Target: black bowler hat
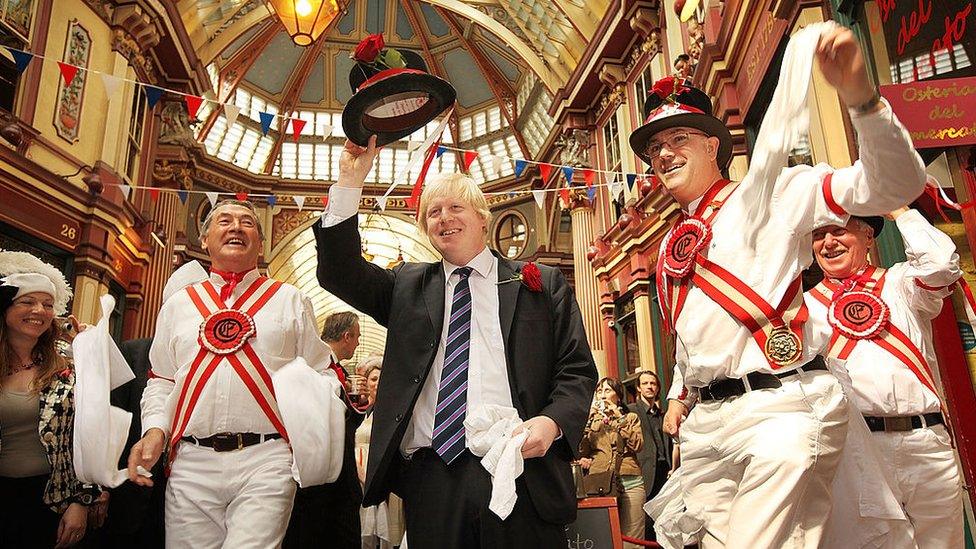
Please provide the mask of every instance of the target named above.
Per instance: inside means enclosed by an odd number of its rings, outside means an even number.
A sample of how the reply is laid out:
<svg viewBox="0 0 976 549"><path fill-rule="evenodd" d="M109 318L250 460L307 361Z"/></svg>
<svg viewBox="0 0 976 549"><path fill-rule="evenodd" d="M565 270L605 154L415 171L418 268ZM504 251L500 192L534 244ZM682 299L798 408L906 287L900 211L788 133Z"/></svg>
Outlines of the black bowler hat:
<svg viewBox="0 0 976 549"><path fill-rule="evenodd" d="M873 230L875 239L881 233L885 225L885 221L883 217L879 216L851 216L869 225Z"/></svg>
<svg viewBox="0 0 976 549"><path fill-rule="evenodd" d="M349 80L353 95L344 107L342 117L342 127L349 140L360 146L366 146L371 135L377 135L377 146L383 146L409 135L423 127L453 105L456 99L456 91L450 83L427 72L427 67L422 57L414 51L385 49L381 35L371 35L359 45L353 57L357 62L350 72ZM363 49L368 50L364 56Z"/></svg>
<svg viewBox="0 0 976 549"><path fill-rule="evenodd" d="M719 169L726 169L732 157L732 137L726 125L713 115L711 100L704 92L690 85L688 81L668 76L655 83L647 98L644 107L644 123L631 134L629 139L632 150L647 164L651 164L651 159L646 153L647 145L652 137L663 130L675 127L689 127L698 129L707 134L718 138L720 142L717 158Z"/></svg>

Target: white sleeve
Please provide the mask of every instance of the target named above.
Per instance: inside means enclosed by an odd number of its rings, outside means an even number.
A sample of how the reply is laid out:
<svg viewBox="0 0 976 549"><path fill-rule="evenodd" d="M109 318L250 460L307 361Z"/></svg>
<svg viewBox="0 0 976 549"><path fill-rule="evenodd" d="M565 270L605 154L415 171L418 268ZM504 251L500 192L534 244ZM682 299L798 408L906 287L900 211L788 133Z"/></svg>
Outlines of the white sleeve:
<svg viewBox="0 0 976 549"><path fill-rule="evenodd" d="M677 400L686 406L689 410L697 401L699 396L697 387L688 387L684 385L683 371L680 363L675 363L673 370L672 381L667 394L667 400Z"/></svg>
<svg viewBox="0 0 976 549"><path fill-rule="evenodd" d="M164 433L166 438L169 438L173 412L169 406L169 397L175 386L175 378L178 367L178 362L172 346L170 323L171 316L169 308L164 305L159 316L156 329L149 353L150 363L150 375L141 399L141 418L143 434L153 428L160 428Z"/></svg>
<svg viewBox="0 0 976 549"><path fill-rule="evenodd" d="M311 368L320 373L326 372L330 363L331 353L327 345L319 337L314 309L311 300L301 295L301 313L298 355L302 357Z"/></svg>
<svg viewBox="0 0 976 549"><path fill-rule="evenodd" d="M929 223L918 211L910 210L897 217L896 223L902 236L908 261L905 265L903 289L914 311L923 312L930 318L936 316L941 310L944 298L952 293L955 283L962 275L955 245L950 237Z"/></svg>
<svg viewBox="0 0 976 549"><path fill-rule="evenodd" d="M361 187L348 187L336 185L331 185L329 192L329 201L326 209L321 216L322 223L322 227L330 227L336 225L357 214L362 191Z"/></svg>

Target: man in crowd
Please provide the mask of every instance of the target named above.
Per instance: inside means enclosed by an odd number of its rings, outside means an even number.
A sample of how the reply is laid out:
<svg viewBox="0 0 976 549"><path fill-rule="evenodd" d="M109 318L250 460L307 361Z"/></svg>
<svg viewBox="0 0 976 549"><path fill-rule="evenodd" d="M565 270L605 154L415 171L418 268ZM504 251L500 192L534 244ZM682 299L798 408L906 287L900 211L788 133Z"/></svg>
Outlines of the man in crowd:
<svg viewBox="0 0 976 549"><path fill-rule="evenodd" d="M365 149L348 142L341 156L339 178L331 188L328 209L314 226L318 250L318 278L323 287L389 328L384 356L397 358L380 379L369 452L364 505L378 505L394 489L404 500L407 537L411 548L475 549L479 547L556 547L565 545L565 525L575 520L576 503L570 463L578 447L595 386L596 372L573 292L558 269L499 258L485 246L490 213L484 196L473 180L460 174L442 174L429 178L419 202L419 227L444 259L435 263L406 263L388 271L362 258L357 213L363 184L377 154L374 137ZM529 431L521 450L525 471L516 481L517 502L505 521L488 510L492 479L469 449L463 419L486 404L516 409L524 422L518 430Z"/></svg>
<svg viewBox="0 0 976 549"><path fill-rule="evenodd" d="M332 313L325 320L321 338L330 348L330 367L343 384L346 404L342 467L339 477L335 482L299 489L296 494L295 503L284 542L284 548L304 548L321 547L324 540L329 540L329 546L334 548L361 549L360 509L362 501L362 489L358 478L354 453L355 433L364 418L359 401L353 403L353 398L360 396L365 399L365 381L358 376L349 376L339 361L351 359L359 345L360 337L360 326L357 314L350 311ZM348 393L352 383L357 383L355 397L351 398Z"/></svg>
<svg viewBox="0 0 976 549"><path fill-rule="evenodd" d="M846 368L853 388L852 402L864 416L909 521L891 521L886 547L964 547L963 502L960 478L939 396L938 371L931 335L931 319L938 315L961 273L953 240L930 224L916 211L901 207L890 214L902 236L908 260L885 269L869 265L868 254L885 221L879 217L851 217L847 223L822 226L813 230L813 254L826 278L807 294L811 317L830 339L828 357ZM850 547L877 547L878 539L864 539L875 531L861 524Z"/></svg>
<svg viewBox="0 0 976 549"><path fill-rule="evenodd" d="M637 457L640 464L646 492L646 500L655 496L666 479L670 469L671 439L663 435L662 412L659 404L660 384L657 374L647 369L638 373L638 397L633 409L640 419L643 436L643 445ZM653 523L650 517L646 517L646 539L654 540Z"/></svg>
<svg viewBox="0 0 976 549"><path fill-rule="evenodd" d="M871 214L888 211L917 197L924 185L924 168L907 134L869 80L859 46L851 31L833 25L814 27L799 37L800 46L784 59L784 68L812 67L813 59L851 112L862 159L852 167L834 170L826 165L785 168L786 153L770 133L779 130L764 124L758 142L769 148L758 156L741 186L722 177L731 157L732 139L727 127L711 114L711 101L704 93L674 80L657 84L646 105L646 123L630 136L631 145L681 206L683 215L664 239L658 263L657 289L666 321L676 332L676 356L687 390L679 396L686 405L697 403L681 426L681 492L686 503L705 523L700 535L703 548L817 548L830 508L830 488L846 433L847 406L839 384L815 355L820 346L806 324L800 284L801 270L810 263L809 236L815 226L845 223L848 213ZM681 418L678 405L670 406L664 429L675 435ZM782 98L806 89L776 89L773 105L784 110L794 104ZM784 76L783 81L809 82L809 73Z"/></svg>
<svg viewBox="0 0 976 549"><path fill-rule="evenodd" d="M150 470L168 446L171 470L166 489L165 516L167 545L175 547L273 547L282 543L296 487L292 474L292 453L277 403L288 395L276 395L270 375L299 356L331 379L336 394L339 386L329 369L329 349L318 337L312 306L297 288L260 275L257 267L264 236L257 214L249 202L227 200L217 204L203 222L200 239L212 263L210 277L177 291L161 306L150 354L152 368L142 400L143 438L133 446L129 456L129 479L142 486L152 485L152 480L138 474L139 467ZM327 413L340 403L334 393L309 404L307 413Z"/></svg>
<svg viewBox="0 0 976 549"><path fill-rule="evenodd" d="M674 76L680 80L684 81L690 79L692 70L691 59L689 55L685 53L681 53L675 58L673 63L674 71Z"/></svg>

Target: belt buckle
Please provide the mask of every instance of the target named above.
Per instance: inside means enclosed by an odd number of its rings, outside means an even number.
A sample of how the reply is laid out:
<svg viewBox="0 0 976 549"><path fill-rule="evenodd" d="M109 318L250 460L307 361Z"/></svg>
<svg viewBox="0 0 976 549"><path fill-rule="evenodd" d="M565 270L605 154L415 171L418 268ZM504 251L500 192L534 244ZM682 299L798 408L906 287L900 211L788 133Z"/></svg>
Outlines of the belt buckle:
<svg viewBox="0 0 976 549"><path fill-rule="evenodd" d="M224 452L243 449L244 448L242 434L240 433L230 433L226 432L213 435L213 449L217 452Z"/></svg>
<svg viewBox="0 0 976 549"><path fill-rule="evenodd" d="M911 416L901 416L897 417L883 417L884 425L884 430L887 432L901 432L913 430Z"/></svg>

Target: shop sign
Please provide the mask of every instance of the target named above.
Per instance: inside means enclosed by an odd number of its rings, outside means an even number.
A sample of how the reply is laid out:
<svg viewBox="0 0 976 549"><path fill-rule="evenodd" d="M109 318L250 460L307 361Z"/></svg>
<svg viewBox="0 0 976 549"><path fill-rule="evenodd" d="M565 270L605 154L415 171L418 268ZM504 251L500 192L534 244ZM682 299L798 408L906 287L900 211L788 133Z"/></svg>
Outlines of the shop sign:
<svg viewBox="0 0 976 549"><path fill-rule="evenodd" d="M918 82L881 86L881 93L889 102L893 110L908 129L916 148L934 148L976 144L976 76L967 78L929 80Z"/></svg>
<svg viewBox="0 0 976 549"><path fill-rule="evenodd" d="M53 242L63 249L74 250L80 242L81 236L81 226L78 221L68 218L41 204L24 200L13 200L5 199L0 202L0 219L8 222L27 232ZM21 220L29 220L27 223Z"/></svg>
<svg viewBox="0 0 976 549"><path fill-rule="evenodd" d="M974 75L973 64L966 66L962 61L967 58L971 61L976 45L976 10L973 0L876 0L879 19L870 20L870 33L883 32L887 51L893 65L900 73L897 79L903 81L929 78L942 72L957 71L956 75ZM940 55L942 66L938 68Z"/></svg>

